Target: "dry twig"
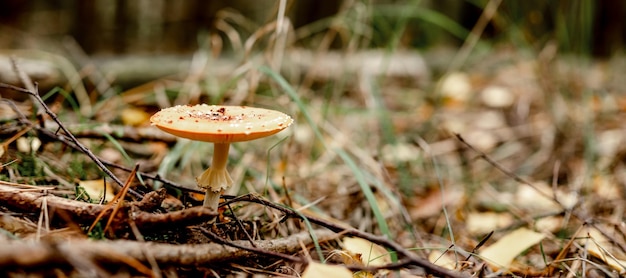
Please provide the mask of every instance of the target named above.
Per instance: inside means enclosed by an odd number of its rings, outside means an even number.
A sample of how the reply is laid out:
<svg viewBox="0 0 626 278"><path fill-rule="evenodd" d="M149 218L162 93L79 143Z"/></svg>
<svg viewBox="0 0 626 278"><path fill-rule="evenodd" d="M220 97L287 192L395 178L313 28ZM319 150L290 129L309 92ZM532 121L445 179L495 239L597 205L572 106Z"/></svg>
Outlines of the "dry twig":
<svg viewBox="0 0 626 278"><path fill-rule="evenodd" d="M8 84L0 83L0 87L28 94L34 97L41 106L52 120L58 124L60 130L62 130L70 140L78 149L85 154L96 163L96 165L112 179L114 180L117 185L121 187L124 183L104 165L96 155L79 141L63 124L58 118L55 113L50 110L39 94L35 83L35 89L33 90L26 89L14 86ZM130 190L131 195L137 198L141 198L141 195L135 191Z"/></svg>
<svg viewBox="0 0 626 278"><path fill-rule="evenodd" d="M41 135L45 136L46 138L60 142L73 149L79 151L83 151L78 145L74 144L72 140L66 136L50 130L45 127L32 123L16 106L12 101L3 99L1 100L4 101L8 104L18 117L18 121L23 125L27 126L28 129L33 128ZM165 185L188 192L201 193L199 194L205 193L197 188L192 188L181 185L161 177L157 174L151 174L139 171L135 172L143 178L160 182ZM134 170L97 157L100 162L108 167L114 168L130 173ZM0 87L7 84L0 83ZM141 137L146 134L141 133ZM164 141L162 137L158 139Z"/></svg>
<svg viewBox="0 0 626 278"><path fill-rule="evenodd" d="M161 214L157 214L150 212L156 208L155 203L160 204L165 197L165 190L161 190L148 193L142 201L122 205L118 212L114 214L113 207L109 206L87 203L46 194L45 190L41 191L25 190L10 186L0 185L0 202L5 206L13 208L17 210L29 212L40 212L45 201L50 210L69 216L69 218L83 224L89 224L96 219L97 215L102 215L102 218L108 218L114 215L118 225L123 225L129 217L133 217L138 228L143 229L149 228L153 230L170 228L174 225L190 225L202 223L212 219L217 215L213 211L199 207L190 208L180 211L170 212ZM149 209L149 211L140 210L142 209Z"/></svg>
<svg viewBox="0 0 626 278"><path fill-rule="evenodd" d="M61 242L50 242L4 241L0 250L0 268L24 268L45 265L53 265L57 267L61 264L68 264L67 257L79 257L93 262L104 263L123 263L122 258L129 258L143 262L149 261L144 250L149 250L155 261L161 265L167 265L190 266L236 260L257 256L260 254L217 243L176 245L150 242L141 242L124 240L106 241L96 241L80 239ZM285 254L294 253L300 251L300 242L308 245L312 243L309 232L302 232L288 237L271 240L259 240L254 243L263 250ZM320 241L327 241L336 237L335 233L324 230L313 231ZM253 247L246 239L232 242L238 246Z"/></svg>
<svg viewBox="0 0 626 278"><path fill-rule="evenodd" d="M566 208L558 199L556 195L551 195L547 194L535 187L535 185L528 180L523 178L509 170L494 160L492 158L469 143L459 134L455 134L455 137L463 144L478 154L479 158L484 160L495 168L519 183L527 185L534 189L540 194L551 200L557 204L565 211L570 211L573 216L582 221L584 225L588 225L593 227L599 231L604 236L611 240L611 242L615 244L624 252L626 252L626 245L622 243L622 241L616 239L614 234L609 232L603 227L599 225L596 225L597 220L590 216L588 212L581 208L576 211L576 207ZM567 248L563 248L562 252L556 258L561 258L565 256L565 252L567 252ZM568 245L573 241L573 237ZM548 270L552 272L552 269Z"/></svg>
<svg viewBox="0 0 626 278"><path fill-rule="evenodd" d="M469 277L468 275L450 270L434 264L425 259L419 257L414 253L401 246L401 245L385 237L375 235L355 229L355 228L330 222L320 218L310 216L306 216L309 222L316 224L329 229L335 232L350 236L362 238L391 249L395 251L409 261L406 265L413 265L423 268L426 272L440 277L461 278ZM248 194L227 201L221 205L227 205L236 202L251 202L261 204L284 213L286 218L302 218L301 214L291 209L269 201L257 195Z"/></svg>

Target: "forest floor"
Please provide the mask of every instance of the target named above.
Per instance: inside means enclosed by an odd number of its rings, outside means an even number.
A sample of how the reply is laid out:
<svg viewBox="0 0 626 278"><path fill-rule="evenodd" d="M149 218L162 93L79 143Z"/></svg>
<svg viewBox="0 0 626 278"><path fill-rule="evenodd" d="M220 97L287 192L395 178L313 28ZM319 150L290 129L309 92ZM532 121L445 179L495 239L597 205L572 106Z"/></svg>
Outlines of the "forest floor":
<svg viewBox="0 0 626 278"><path fill-rule="evenodd" d="M626 59L618 57L602 61L562 55L549 46L536 53L503 46L476 51L453 71L445 67L454 51L411 52L289 53L280 69L264 57L217 71L211 58L195 55L188 72L151 81L114 94L115 81L106 83L97 67L78 69L84 82L59 84L63 89L38 90L25 74L14 86L2 83L0 108L0 269L11 276L45 277L138 276L167 277L263 275L281 277L424 277L431 275L438 277L617 277L626 273L626 228L623 221L626 204L626 83L620 74L626 71ZM271 108L293 116L295 123L285 131L264 139L232 144L228 168L236 184L226 192L217 212L202 207L203 193L196 187L195 178L211 164L212 144L175 138L150 125L148 118L162 107L195 103L243 105Z"/></svg>

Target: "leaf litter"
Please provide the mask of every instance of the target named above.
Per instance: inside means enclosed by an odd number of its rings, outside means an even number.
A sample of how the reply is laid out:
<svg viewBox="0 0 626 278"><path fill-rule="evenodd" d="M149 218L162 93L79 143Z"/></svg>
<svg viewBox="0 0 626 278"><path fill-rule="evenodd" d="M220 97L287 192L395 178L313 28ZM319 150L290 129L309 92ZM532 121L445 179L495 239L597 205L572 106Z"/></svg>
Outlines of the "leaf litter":
<svg viewBox="0 0 626 278"><path fill-rule="evenodd" d="M378 74L369 72L351 83L334 75L311 76L313 85L298 92L301 104L294 103L270 77L245 79L274 90L248 96L254 105L279 108L298 119L286 141L271 139L234 147L232 156L240 199L227 195L217 213L200 208L202 193L193 190L193 177L206 165L210 147L195 146L148 129L146 117L174 99L163 100L163 90L183 90L184 83L158 79L159 89L150 86L130 91L134 96L119 114L95 110L88 122L97 128L105 127L115 141L76 125L83 111L74 111L60 98L54 101L54 111L68 130L60 132L47 118L31 118L33 104L26 98L1 100L2 140L0 177L1 241L43 256L23 259L20 252L0 252L0 266L15 274L37 265L33 273L48 274L58 270L73 275L128 273L155 277L167 273L235 276L247 273L274 275L346 277L362 272L378 278L396 271L407 276L491 277L506 276L533 277L583 276L598 272L614 278L625 273L626 234L623 227L625 170L623 141L626 86L616 73L624 71L619 60L588 63L559 57L523 59L515 52L503 47L488 57L477 57L441 81L440 93L433 84L407 85L389 75L380 93L362 81ZM100 170L69 136L70 132L99 157L116 178L133 182L118 184ZM250 84L239 83L233 91L244 93ZM317 88L315 82L327 83L340 89ZM125 186L134 192L112 199ZM103 205L99 205L104 184L109 185ZM381 219L392 237L382 237ZM63 267L50 265L61 256ZM344 159L354 162L360 177ZM197 96L190 101L216 101ZM168 159L168 168L154 175ZM130 178L135 162L140 167ZM189 248L195 244L205 254ZM120 146L132 160L125 159ZM329 51L329 57L343 56ZM350 242L348 233L359 243ZM376 257L381 264L369 263ZM249 74L263 76L252 69ZM350 257L334 256L336 252Z"/></svg>

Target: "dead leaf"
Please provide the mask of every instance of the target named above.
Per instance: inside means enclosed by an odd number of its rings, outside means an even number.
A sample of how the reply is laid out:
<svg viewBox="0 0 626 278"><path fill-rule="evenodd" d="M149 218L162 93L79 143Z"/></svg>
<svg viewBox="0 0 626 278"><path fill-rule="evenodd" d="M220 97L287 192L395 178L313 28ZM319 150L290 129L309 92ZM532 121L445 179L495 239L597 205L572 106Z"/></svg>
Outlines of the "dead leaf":
<svg viewBox="0 0 626 278"><path fill-rule="evenodd" d="M488 110L483 112L477 113L474 117L473 121L472 126L486 131L506 127L507 123L506 122L505 116L502 112L493 110Z"/></svg>
<svg viewBox="0 0 626 278"><path fill-rule="evenodd" d="M135 126L139 126L145 124L149 122L150 114L149 114L142 109L134 107L130 107L122 110L120 115L122 122L124 125Z"/></svg>
<svg viewBox="0 0 626 278"><path fill-rule="evenodd" d="M600 198L607 200L619 200L622 195L620 187L622 186L615 181L614 177L607 175L595 175L592 180L593 190L598 196Z"/></svg>
<svg viewBox="0 0 626 278"><path fill-rule="evenodd" d="M479 213L476 212L468 214L466 222L466 228L470 234L475 235L483 235L500 228L506 227L513 223L513 217L508 213L501 213L489 212Z"/></svg>
<svg viewBox="0 0 626 278"><path fill-rule="evenodd" d="M97 180L88 180L79 182L79 186L82 187L91 200L100 200L103 196L104 179L99 179ZM115 193L110 183L106 182L106 190L105 203L110 201L115 197Z"/></svg>
<svg viewBox="0 0 626 278"><path fill-rule="evenodd" d="M596 142L594 146L599 156L603 156L612 157L617 153L623 149L625 138L624 133L622 129L614 129L610 130L602 131L596 136Z"/></svg>
<svg viewBox="0 0 626 278"><path fill-rule="evenodd" d="M453 256L452 256L446 252L445 253L439 250L434 250L429 254L428 259L429 261L434 264L451 270L455 270L456 268L457 263Z"/></svg>
<svg viewBox="0 0 626 278"><path fill-rule="evenodd" d="M560 229L563 227L563 217L559 216L554 216L550 217L544 217L536 220L534 227L537 231L541 232L550 233L555 233Z"/></svg>
<svg viewBox="0 0 626 278"><path fill-rule="evenodd" d="M535 182L532 187L528 185L523 184L518 187L514 200L515 205L528 211L528 212L537 213L558 212L563 210L563 207L553 201L552 196L556 196L557 200L566 208L572 208L577 203L578 197L575 192L565 192L557 191L556 194L548 184L544 182Z"/></svg>
<svg viewBox="0 0 626 278"><path fill-rule="evenodd" d="M416 146L412 144L402 143L397 143L395 144L387 144L383 146L382 151L382 155L383 161L387 164L391 165L401 163L417 160L420 156L420 150Z"/></svg>
<svg viewBox="0 0 626 278"><path fill-rule="evenodd" d="M331 265L314 262L310 262L307 267L302 274L301 278L317 278L321 277L326 278L352 278L352 272L345 267L338 265Z"/></svg>
<svg viewBox="0 0 626 278"><path fill-rule="evenodd" d="M589 238L580 239L579 242L585 246L586 246L588 252L593 256L600 259L606 263L611 267L616 270L621 274L626 273L626 260L624 260L624 254L617 254L613 249L614 244L611 243L601 232L594 228L589 228L587 231L587 235L589 235Z"/></svg>
<svg viewBox="0 0 626 278"><path fill-rule="evenodd" d="M422 219L434 216L440 215L444 206L453 206L462 203L465 191L459 190L450 190L442 192L439 190L432 190L426 194L421 198L415 197L408 203L416 205L413 207L409 207L409 212L412 219Z"/></svg>
<svg viewBox="0 0 626 278"><path fill-rule="evenodd" d="M344 250L352 254L360 257L361 262L365 266L380 266L391 263L391 259L387 250L382 247L364 239L360 238L356 238L346 237L343 241Z"/></svg>
<svg viewBox="0 0 626 278"><path fill-rule="evenodd" d="M504 87L498 86L489 86L484 89L481 93L481 99L484 104L489 107L494 108L505 108L514 104L515 98L512 92L508 89Z"/></svg>
<svg viewBox="0 0 626 278"><path fill-rule="evenodd" d="M496 137L492 132L478 129L473 132L464 134L464 139L475 147L480 150L487 151L491 150L497 145L498 141Z"/></svg>
<svg viewBox="0 0 626 278"><path fill-rule="evenodd" d="M479 254L493 269L509 268L514 259L522 252L540 242L545 236L545 235L533 231L526 228L520 228L513 231L503 237L495 243L483 249Z"/></svg>

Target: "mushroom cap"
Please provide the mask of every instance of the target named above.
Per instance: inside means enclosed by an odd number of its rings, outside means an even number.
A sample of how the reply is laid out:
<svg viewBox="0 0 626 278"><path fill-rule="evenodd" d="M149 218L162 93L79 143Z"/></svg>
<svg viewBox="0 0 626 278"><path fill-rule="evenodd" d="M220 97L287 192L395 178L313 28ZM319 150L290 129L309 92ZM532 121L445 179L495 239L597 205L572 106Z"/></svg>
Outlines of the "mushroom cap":
<svg viewBox="0 0 626 278"><path fill-rule="evenodd" d="M166 132L176 136L193 140L217 143L227 143L253 140L274 134L290 126L293 121L291 117L281 112L267 109L242 106L228 106L199 104L195 106L181 105L163 109L155 114L150 119L151 123Z"/></svg>

